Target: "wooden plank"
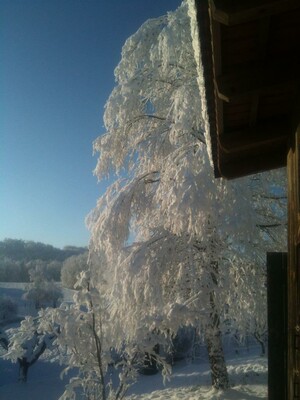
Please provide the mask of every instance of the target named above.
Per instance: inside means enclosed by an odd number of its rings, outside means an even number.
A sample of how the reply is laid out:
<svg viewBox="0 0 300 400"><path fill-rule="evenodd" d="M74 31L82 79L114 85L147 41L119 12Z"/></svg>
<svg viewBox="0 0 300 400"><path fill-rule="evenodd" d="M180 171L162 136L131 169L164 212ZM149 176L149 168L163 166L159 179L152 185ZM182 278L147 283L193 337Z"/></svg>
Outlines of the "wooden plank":
<svg viewBox="0 0 300 400"><path fill-rule="evenodd" d="M287 398L287 312L287 253L267 253L267 287L268 321L268 400L286 400Z"/></svg>
<svg viewBox="0 0 300 400"><path fill-rule="evenodd" d="M203 69L205 97L202 101L206 102L207 116L207 121L210 127L210 132L217 132L215 102L214 75L212 57L212 47L211 30L209 12L208 0L195 0L197 19L199 34L200 55L203 67ZM215 177L220 177L220 175L217 166L217 158L218 158L216 142L216 137L211 133L211 148L214 167L214 171Z"/></svg>
<svg viewBox="0 0 300 400"><path fill-rule="evenodd" d="M288 360L287 364L288 378L288 400L296 400L300 385L299 373L300 365L300 350L299 346L300 330L300 318L299 314L300 308L300 260L299 227L299 207L300 203L299 198L300 194L299 187L299 165L300 159L299 155L300 145L300 125L298 125L295 135L292 136L288 156L288 211L288 248L289 252L288 259Z"/></svg>
<svg viewBox="0 0 300 400"><path fill-rule="evenodd" d="M245 0L241 1L223 0L210 0L210 6L214 20L229 26L243 23L257 19L282 13L300 8L300 4L299 0Z"/></svg>
<svg viewBox="0 0 300 400"><path fill-rule="evenodd" d="M222 53L220 37L221 35L220 28L220 24L217 22L212 20L211 15L209 15L210 19L211 32L212 36L212 41L214 45L212 47L212 55L214 83L217 76L219 76L222 72ZM219 135L223 131L223 101L216 96L215 97L215 102L216 124L216 130Z"/></svg>
<svg viewBox="0 0 300 400"><path fill-rule="evenodd" d="M250 151L259 147L267 147L271 145L276 145L276 143L287 147L287 141L290 134L290 131L287 124L286 119L282 118L269 122L240 130L229 132L225 132L218 137L219 146L223 152L229 154L238 153L242 151ZM286 155L286 150L282 150Z"/></svg>
<svg viewBox="0 0 300 400"><path fill-rule="evenodd" d="M259 46L260 60L264 60L266 56L267 44L268 44L270 28L270 16L268 16L260 20L259 31Z"/></svg>
<svg viewBox="0 0 300 400"><path fill-rule="evenodd" d="M248 175L254 174L272 169L280 168L286 166L286 156L283 152L281 146L280 148L272 150L268 152L262 152L259 154L252 154L248 152L246 153L240 152L239 157L232 157L228 160L224 159L224 155L219 151L219 162L218 166L219 172L221 176L227 179L234 179Z"/></svg>
<svg viewBox="0 0 300 400"><path fill-rule="evenodd" d="M261 63L255 63L244 66L240 66L239 70L224 74L216 78L216 89L218 97L224 101L228 102L246 95L252 95L256 93L266 93L275 88L294 88L300 81L300 66L298 61L284 60L284 62L272 63L273 64Z"/></svg>
<svg viewBox="0 0 300 400"><path fill-rule="evenodd" d="M259 101L259 97L258 93L254 93L252 96L250 113L249 120L249 125L252 127L256 125L258 110Z"/></svg>

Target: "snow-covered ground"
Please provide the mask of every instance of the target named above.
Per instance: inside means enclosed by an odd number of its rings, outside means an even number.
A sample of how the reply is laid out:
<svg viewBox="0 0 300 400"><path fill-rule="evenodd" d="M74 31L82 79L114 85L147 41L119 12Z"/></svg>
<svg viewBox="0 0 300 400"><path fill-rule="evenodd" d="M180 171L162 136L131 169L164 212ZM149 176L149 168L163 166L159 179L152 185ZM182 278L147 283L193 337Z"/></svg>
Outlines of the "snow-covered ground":
<svg viewBox="0 0 300 400"><path fill-rule="evenodd" d="M25 301L21 298L29 283L11 282L0 282L0 295L7 296L13 299L17 303L18 307L18 312L19 316L36 315L37 312L32 302ZM63 301L67 302L71 302L74 294L74 290L68 289L66 288L62 288L63 297ZM58 283L59 287L61 285ZM0 325L1 327L1 322Z"/></svg>
<svg viewBox="0 0 300 400"><path fill-rule="evenodd" d="M232 357L228 362L228 370L232 387L228 390L223 392L212 389L210 385L210 374L208 364L199 362L189 363L182 361L174 366L170 382L164 387L160 376L144 377L140 377L139 381L130 389L130 400L165 400L169 399L196 400L203 399L242 400L267 399L267 359L257 356L248 354L248 355Z"/></svg>
<svg viewBox="0 0 300 400"><path fill-rule="evenodd" d="M259 357L259 348L255 346L248 349L240 348L239 354L229 350L226 355L231 388L225 392L213 390L210 385L210 374L208 365L205 356L194 361L184 360L176 363L173 367L173 372L170 380L165 386L161 375L146 376L140 375L138 381L130 388L127 398L131 400L200 400L244 400L267 399L267 358ZM0 358L0 400L57 400L64 390L64 386L68 381L69 375L62 381L59 376L63 368L57 363L47 361L44 357L30 368L27 383L18 383L18 366ZM0 293L13 297L19 303L24 287L20 284L0 284ZM70 301L72 297L72 291L65 291L65 301ZM22 311L27 309L23 307Z"/></svg>
<svg viewBox="0 0 300 400"><path fill-rule="evenodd" d="M232 386L229 390L223 392L212 389L209 383L210 379L208 365L197 362L195 363L180 362L173 367L173 373L170 381L164 387L161 375L145 376L140 375L138 382L131 387L127 398L131 400L200 400L244 400L267 399L267 359L254 355L246 355L228 360L228 369ZM62 368L56 363L50 363L43 360L38 362L30 368L27 384L17 383L17 365L1 359L0 364L0 400L57 400L63 392L68 379L62 381L59 376Z"/></svg>

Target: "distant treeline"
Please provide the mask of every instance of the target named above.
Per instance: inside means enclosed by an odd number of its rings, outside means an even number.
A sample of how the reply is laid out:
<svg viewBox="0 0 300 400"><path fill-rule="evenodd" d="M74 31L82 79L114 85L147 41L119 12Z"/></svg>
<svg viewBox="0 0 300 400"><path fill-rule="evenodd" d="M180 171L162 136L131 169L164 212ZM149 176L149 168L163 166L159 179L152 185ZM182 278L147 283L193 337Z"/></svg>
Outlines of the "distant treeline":
<svg viewBox="0 0 300 400"><path fill-rule="evenodd" d="M63 261L67 258L74 255L78 255L83 253L87 251L88 248L71 246L67 246L62 249L56 248L51 245L46 244L38 242L21 240L13 239L5 239L4 241L0 241L0 259L7 258L16 261L29 261L38 259L44 261Z"/></svg>
<svg viewBox="0 0 300 400"><path fill-rule="evenodd" d="M0 241L0 281L5 282L29 282L29 270L38 267L44 270L48 278L56 281L60 281L60 276L63 263L65 260L72 256L77 256L86 252L88 248L71 246L67 246L62 249L56 248L51 245L37 242L12 239L5 239L4 241Z"/></svg>

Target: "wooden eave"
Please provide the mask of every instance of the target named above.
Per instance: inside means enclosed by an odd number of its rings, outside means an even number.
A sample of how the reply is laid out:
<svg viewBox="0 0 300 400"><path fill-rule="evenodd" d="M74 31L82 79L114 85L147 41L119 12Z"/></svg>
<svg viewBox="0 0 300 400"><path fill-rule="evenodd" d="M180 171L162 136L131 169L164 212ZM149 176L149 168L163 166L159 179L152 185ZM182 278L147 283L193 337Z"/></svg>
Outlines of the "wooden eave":
<svg viewBox="0 0 300 400"><path fill-rule="evenodd" d="M211 142L215 174L229 179L284 166L286 165L287 143L294 130L292 121L295 105L299 103L300 65L299 59L300 47L300 0L196 0L200 49L203 67L207 109L210 128Z"/></svg>

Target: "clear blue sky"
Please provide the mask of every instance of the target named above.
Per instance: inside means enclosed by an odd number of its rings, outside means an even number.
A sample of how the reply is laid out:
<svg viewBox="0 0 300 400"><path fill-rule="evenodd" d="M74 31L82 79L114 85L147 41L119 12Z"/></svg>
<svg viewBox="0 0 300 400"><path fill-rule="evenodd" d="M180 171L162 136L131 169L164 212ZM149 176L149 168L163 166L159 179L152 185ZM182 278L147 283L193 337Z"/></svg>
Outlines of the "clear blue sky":
<svg viewBox="0 0 300 400"><path fill-rule="evenodd" d="M89 235L84 222L85 217L94 206L98 197L103 193L104 185L98 183L92 172L96 164L96 157L92 157L92 142L100 134L104 132L102 116L105 102L114 86L114 69L120 59L121 49L127 37L134 33L145 20L162 15L167 11L176 9L180 4L181 0L0 0L0 233L0 239L9 238L39 241L59 247L67 245L88 245Z"/></svg>

